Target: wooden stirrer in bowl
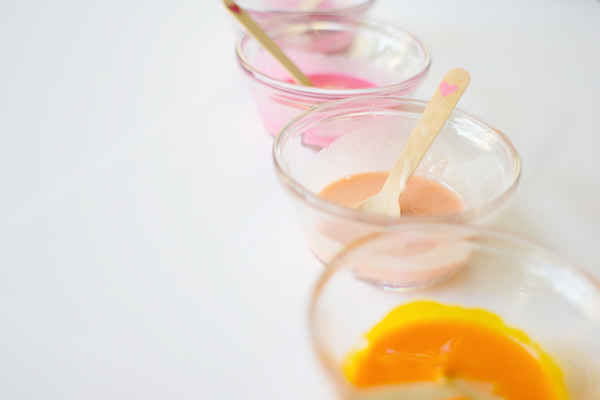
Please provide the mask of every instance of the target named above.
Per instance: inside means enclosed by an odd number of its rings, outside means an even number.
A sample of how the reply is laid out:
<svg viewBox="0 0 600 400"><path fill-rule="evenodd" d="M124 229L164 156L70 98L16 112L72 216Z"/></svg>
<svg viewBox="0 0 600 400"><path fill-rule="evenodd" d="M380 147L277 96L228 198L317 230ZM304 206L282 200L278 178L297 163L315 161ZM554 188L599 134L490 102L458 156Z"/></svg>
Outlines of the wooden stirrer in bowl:
<svg viewBox="0 0 600 400"><path fill-rule="evenodd" d="M405 189L407 183L462 95L470 82L470 77L467 71L458 68L452 70L447 73L427 106L408 140L399 157L396 161L380 192L361 203L357 209L373 213L386 215L398 218L401 214L399 198Z"/></svg>
<svg viewBox="0 0 600 400"><path fill-rule="evenodd" d="M313 86L313 84L283 52L259 26L241 7L231 0L223 0L224 4L230 12L242 26L246 33L253 37L266 51L270 53L291 76L295 83L306 86Z"/></svg>

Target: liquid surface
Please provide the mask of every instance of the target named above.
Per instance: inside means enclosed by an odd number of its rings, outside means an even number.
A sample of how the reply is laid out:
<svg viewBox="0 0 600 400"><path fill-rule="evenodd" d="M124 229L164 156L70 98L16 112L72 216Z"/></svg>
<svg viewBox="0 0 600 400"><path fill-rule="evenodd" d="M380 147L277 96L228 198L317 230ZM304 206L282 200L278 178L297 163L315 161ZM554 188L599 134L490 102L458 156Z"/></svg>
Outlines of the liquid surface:
<svg viewBox="0 0 600 400"><path fill-rule="evenodd" d="M455 193L438 182L418 175L413 175L408 181L406 189L399 199L402 216L432 216L461 211L464 207L463 203ZM319 196L325 199L350 208L355 208L366 199L378 193L383 186L389 172L370 172L347 176L330 184L320 192Z"/></svg>
<svg viewBox="0 0 600 400"><path fill-rule="evenodd" d="M375 87L376 85L364 79L347 75L335 73L327 73L325 74L312 74L307 76L314 86L320 88L341 90L346 89L359 89ZM293 80L287 80L287 82L293 83Z"/></svg>
<svg viewBox="0 0 600 400"><path fill-rule="evenodd" d="M389 313L375 328L366 335L369 346L349 356L344 370L349 381L359 387L432 381L447 378L463 380L478 390L499 396L507 400L563 400L567 398L560 371L548 356L521 331L505 326L500 318L484 310L448 306L432 302L416 302L401 306Z"/></svg>

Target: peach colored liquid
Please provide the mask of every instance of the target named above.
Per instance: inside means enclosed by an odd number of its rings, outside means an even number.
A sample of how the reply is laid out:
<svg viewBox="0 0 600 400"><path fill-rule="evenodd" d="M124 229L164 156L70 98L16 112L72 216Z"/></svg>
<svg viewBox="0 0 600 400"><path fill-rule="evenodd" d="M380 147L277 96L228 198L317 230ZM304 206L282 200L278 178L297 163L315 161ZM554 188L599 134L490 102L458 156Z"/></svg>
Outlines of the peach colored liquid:
<svg viewBox="0 0 600 400"><path fill-rule="evenodd" d="M406 189L399 198L402 216L432 216L461 211L464 207L463 203L459 197L452 191L436 181L414 174L408 181ZM347 176L330 184L320 192L319 196L325 199L347 207L354 208L366 199L378 193L382 188L389 172L368 172Z"/></svg>

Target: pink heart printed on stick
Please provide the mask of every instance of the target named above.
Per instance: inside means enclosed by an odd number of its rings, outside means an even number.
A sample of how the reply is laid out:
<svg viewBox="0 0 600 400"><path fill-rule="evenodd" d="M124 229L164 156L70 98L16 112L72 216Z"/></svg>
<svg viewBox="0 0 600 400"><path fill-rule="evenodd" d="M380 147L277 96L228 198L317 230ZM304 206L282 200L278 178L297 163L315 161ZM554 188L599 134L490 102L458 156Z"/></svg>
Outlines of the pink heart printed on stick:
<svg viewBox="0 0 600 400"><path fill-rule="evenodd" d="M439 86L442 97L444 97L448 95L457 91L458 87L457 85L450 85L448 82L444 81Z"/></svg>
<svg viewBox="0 0 600 400"><path fill-rule="evenodd" d="M239 6L236 4L232 4L226 7L230 8L229 9L237 14L241 14L241 10Z"/></svg>
<svg viewBox="0 0 600 400"><path fill-rule="evenodd" d="M395 217L401 217L401 211L398 199L404 190L409 179L416 169L439 132L442 128L457 103L469 84L470 78L468 72L459 68L447 72L440 85L441 98L437 94L437 90L422 114L400 155L394 164L380 192L370 197L358 206L358 210ZM457 94L447 99L441 99L454 91ZM448 81L457 82L450 87Z"/></svg>

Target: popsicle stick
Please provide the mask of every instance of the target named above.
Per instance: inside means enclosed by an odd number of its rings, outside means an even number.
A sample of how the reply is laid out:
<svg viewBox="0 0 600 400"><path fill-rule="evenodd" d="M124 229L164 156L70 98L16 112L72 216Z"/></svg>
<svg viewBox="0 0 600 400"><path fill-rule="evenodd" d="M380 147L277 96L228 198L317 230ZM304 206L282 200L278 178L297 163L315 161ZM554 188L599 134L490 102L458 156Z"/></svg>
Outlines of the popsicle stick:
<svg viewBox="0 0 600 400"><path fill-rule="evenodd" d="M272 55L291 76L292 78L297 84L307 86L313 86L313 84L281 50L243 9L232 0L223 0L224 4L230 12L242 26L245 31L251 36L268 52Z"/></svg>
<svg viewBox="0 0 600 400"><path fill-rule="evenodd" d="M310 11L314 10L325 1L323 0L305 0L300 4L299 9L302 11Z"/></svg>
<svg viewBox="0 0 600 400"><path fill-rule="evenodd" d="M427 106L392 169L383 187L379 193L365 200L357 208L368 212L398 217L402 214L399 204L399 197L405 189L407 181L412 175L467 87L470 81L469 73L462 69L453 69L447 73Z"/></svg>

